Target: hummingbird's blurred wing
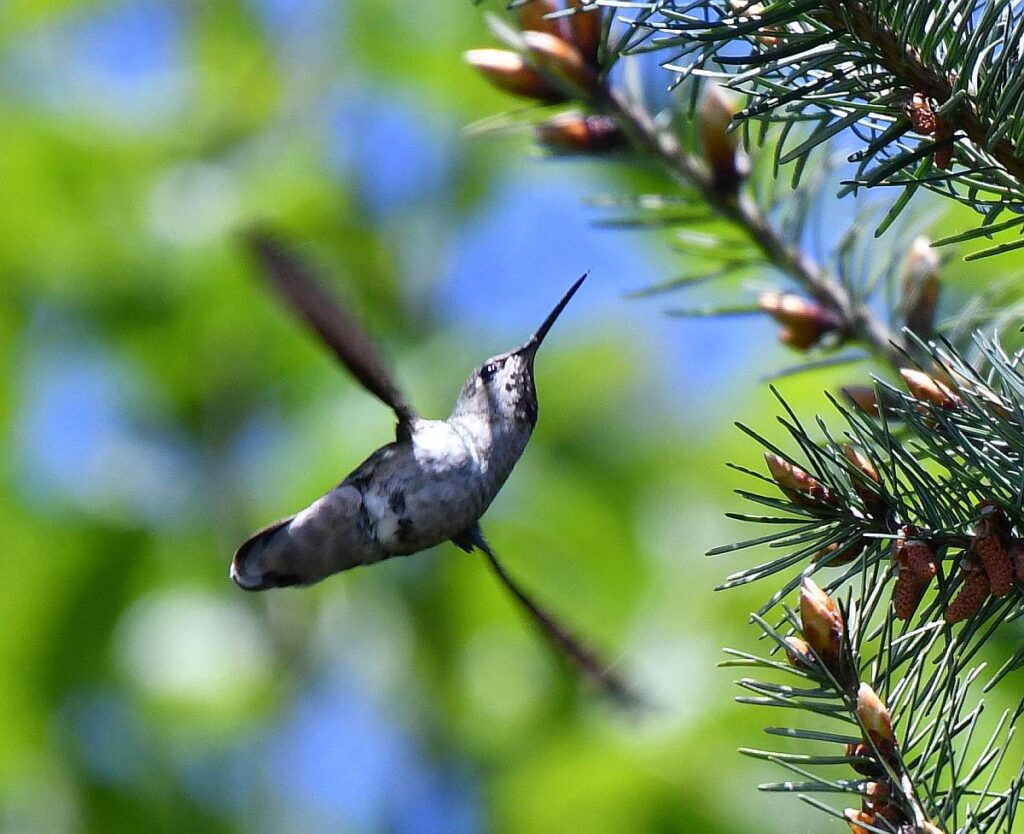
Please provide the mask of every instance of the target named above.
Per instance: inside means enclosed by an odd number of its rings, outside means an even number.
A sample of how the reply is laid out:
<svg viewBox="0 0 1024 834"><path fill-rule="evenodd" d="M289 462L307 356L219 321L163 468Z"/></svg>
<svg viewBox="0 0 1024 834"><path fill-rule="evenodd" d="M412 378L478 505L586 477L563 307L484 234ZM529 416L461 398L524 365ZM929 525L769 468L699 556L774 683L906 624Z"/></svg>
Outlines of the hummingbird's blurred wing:
<svg viewBox="0 0 1024 834"><path fill-rule="evenodd" d="M246 243L261 262L272 286L297 315L313 329L360 384L394 410L398 418L398 436L400 440L408 438L417 415L402 395L371 339L354 317L332 296L315 276L309 265L303 262L266 231L254 228L243 235Z"/></svg>
<svg viewBox="0 0 1024 834"><path fill-rule="evenodd" d="M576 666L582 675L606 695L623 705L634 707L643 703L635 691L590 649L551 614L544 610L526 590L510 575L484 537L478 524L453 539L453 543L469 553L475 546L484 553L495 575L550 642L564 657Z"/></svg>

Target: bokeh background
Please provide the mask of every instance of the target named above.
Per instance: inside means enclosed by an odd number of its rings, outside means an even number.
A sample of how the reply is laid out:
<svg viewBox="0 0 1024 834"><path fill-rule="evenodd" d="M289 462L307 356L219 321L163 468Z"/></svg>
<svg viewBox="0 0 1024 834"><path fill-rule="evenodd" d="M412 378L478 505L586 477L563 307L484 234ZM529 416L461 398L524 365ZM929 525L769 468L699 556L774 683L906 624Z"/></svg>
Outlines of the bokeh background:
<svg viewBox="0 0 1024 834"><path fill-rule="evenodd" d="M775 408L759 377L791 361L763 320L683 321L663 316L666 299L628 300L626 294L683 269L661 234L595 229L589 198L650 188L650 173L620 164L541 159L524 130L468 131L464 128L519 104L491 90L459 60L463 49L491 44L479 9L464 1L412 3L395 0L5 0L0 6L0 472L0 832L166 832L716 832L817 830L822 821L792 801L756 794L754 784L781 774L737 755L774 719L732 703L734 670L716 669L722 644L753 648L746 616L769 593L766 587L715 594L713 585L752 557L704 558L707 548L750 533L722 518L743 479L724 463L756 464L759 450L731 426L736 418L772 433ZM245 596L227 580L229 556L245 534L319 496L392 434L392 415L347 378L266 291L232 234L251 220L269 221L314 262L380 339L412 401L427 415L445 415L467 374L484 358L521 342L577 274L592 271L537 363L542 416L530 448L484 521L491 541L525 583L607 651L654 704L644 713L626 715L582 692L475 557L449 546L337 577L312 589ZM800 409L820 409L822 388L866 377L866 368L789 379L782 388Z"/></svg>

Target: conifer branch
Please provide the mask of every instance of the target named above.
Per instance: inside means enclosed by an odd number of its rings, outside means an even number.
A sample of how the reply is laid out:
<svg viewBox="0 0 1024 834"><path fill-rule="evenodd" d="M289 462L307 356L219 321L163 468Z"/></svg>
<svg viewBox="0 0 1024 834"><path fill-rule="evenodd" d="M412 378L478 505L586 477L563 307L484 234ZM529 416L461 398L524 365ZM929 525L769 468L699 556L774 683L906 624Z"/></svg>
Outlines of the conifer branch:
<svg viewBox="0 0 1024 834"><path fill-rule="evenodd" d="M839 38L849 32L862 43L873 47L873 56L892 73L894 81L909 90L921 92L942 104L953 101L953 107L946 117L979 147L986 147L989 153L1020 182L1024 185L1024 156L1014 141L1005 135L995 143L989 142L998 127L981 112L974 95L958 80L955 72L947 71L924 59L920 51L894 30L893 26L859 0L823 0L823 18ZM954 92L965 90L954 102Z"/></svg>
<svg viewBox="0 0 1024 834"><path fill-rule="evenodd" d="M1024 787L1024 766L999 791L991 786L1024 710L1024 698L999 718L987 741L982 736L980 697L1024 665L1024 650L1011 651L996 671L986 675L976 655L1006 623L1024 615L1024 517L1020 486L1024 472L1024 376L1020 354L1008 355L993 341L977 336L975 342L988 367L981 373L946 344L919 344L942 379L906 368L902 375L908 391L887 387L881 420L838 406L848 426L839 434L818 420L824 441L813 439L789 407L782 423L801 451L801 462L748 430L767 449L768 481L783 496L740 492L774 514L735 517L772 525L773 533L713 551L720 554L755 545L782 548L785 554L730 576L727 588L797 569L754 616L755 623L790 657L790 663L852 711L854 689L866 680L884 703L881 726L894 748L888 751L871 736L858 696L857 715L864 739L848 743L846 763L885 788L881 805L864 783L822 778L772 790L861 792L863 807L844 812L852 830L934 832L936 822L960 834L1010 830ZM774 704L835 717L837 712L811 690L743 680L743 687L770 696L744 702ZM773 658L730 652L748 666L781 669ZM799 621L780 603L801 584L801 617ZM833 765L840 761L833 754L801 756L806 764ZM827 599L842 588L851 596L842 610ZM761 751L761 756L792 768L783 754ZM793 728L787 734L812 741L823 736ZM832 577L819 592L807 576ZM764 618L781 607L780 623L773 625Z"/></svg>
<svg viewBox="0 0 1024 834"><path fill-rule="evenodd" d="M956 0L942 9L923 0L704 0L613 3L638 10L632 34L614 38L601 6L578 0L527 0L515 5L519 27L494 24L509 50L475 50L468 59L497 86L546 106L572 104L575 110L540 117L535 136L553 153L625 153L656 163L670 182L669 193L613 202L631 212L613 225L675 228L677 245L715 267L647 290L674 289L767 263L801 289L801 293L762 293L757 306L783 326L782 341L803 351L858 342L900 372L903 387L879 382L837 407L847 424L836 432L820 418L808 428L784 401L781 423L797 451L794 455L745 428L765 449L769 475L743 470L771 488L740 492L758 511L730 517L769 526L754 538L714 549L711 555L767 546L772 556L727 576L722 589L767 579L775 584L753 620L772 649L762 656L732 650L729 664L798 675L797 686L743 678L744 704L776 707L827 726L772 727L767 732L827 750L744 750L802 777L761 788L788 792L844 821L855 834L981 834L1010 829L1024 793L1024 766L1008 774L1001 766L1024 710L1024 698L986 728L980 696L1024 665L1024 648L1014 652L990 675L976 656L1005 622L1024 616L1024 362L980 336L964 345L980 322L991 326L1010 313L967 308L943 338L934 324L942 264L926 239L887 248L881 267L869 262L861 214L826 252L806 249L807 223L831 169L807 161L846 128L867 141L853 187L898 183L905 188L875 233L887 230L918 187L942 191L986 213L985 225L946 242L1024 228L1024 215L992 225L998 212L1024 208L1024 181L1012 167L1024 135L1024 110L1007 91L1024 90L1024 60L1004 44L996 70L978 64L990 44L1024 31L1024 17L1009 0L988 0L976 24L974 0ZM610 68L628 52L676 50L674 69L686 84L667 109L649 109L642 94L613 80ZM735 129L736 108L701 77L721 77L750 97ZM879 285L890 290L889 326L867 305ZM794 163L793 189L778 188L778 165ZM757 309L736 305L684 312L717 315ZM742 132L755 162L775 162L750 168L737 140ZM847 802L833 808L813 796L838 792ZM747 117L763 120L755 149ZM853 768L854 779L829 776L836 765ZM800 617L785 601L801 587ZM982 26L1003 9L999 34ZM1005 131L991 124L997 111L1011 118Z"/></svg>
<svg viewBox="0 0 1024 834"><path fill-rule="evenodd" d="M1024 29L1024 9L1017 0L953 0L939 5L927 0L776 0L770 4L751 0L697 0L685 4L662 0L653 19L644 22L651 35L640 49L672 55L662 63L682 80L696 75L716 77L751 96L751 102L739 118L781 123L787 138L775 152L778 163L802 163L815 147L843 133L852 133L864 146L849 156L857 170L840 193L881 186L898 186L903 190L878 229L881 233L921 188L955 199L985 216L979 228L955 236L961 241L1024 230L1024 56L1019 49ZM1024 247L1024 238L1019 235L971 255L980 258ZM1009 219L995 222L1006 211L1014 212Z"/></svg>
<svg viewBox="0 0 1024 834"><path fill-rule="evenodd" d="M846 289L832 276L825 272L806 251L786 241L747 192L728 193L718 186L712 173L699 159L685 149L671 130L659 127L644 107L614 88L602 87L595 98L594 105L615 120L638 147L650 153L675 180L684 186L695 187L717 213L737 226L755 243L768 261L839 318L839 328L865 344L876 354L896 369L907 361L897 346L902 340L892 332L866 307L855 305Z"/></svg>

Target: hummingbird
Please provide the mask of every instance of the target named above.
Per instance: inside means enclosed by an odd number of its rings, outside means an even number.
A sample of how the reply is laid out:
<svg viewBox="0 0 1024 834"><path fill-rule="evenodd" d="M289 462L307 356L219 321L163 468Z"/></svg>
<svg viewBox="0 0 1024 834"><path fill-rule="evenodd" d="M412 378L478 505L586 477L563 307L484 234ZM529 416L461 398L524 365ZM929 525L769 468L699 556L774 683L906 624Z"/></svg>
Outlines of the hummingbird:
<svg viewBox="0 0 1024 834"><path fill-rule="evenodd" d="M244 238L276 293L321 339L360 384L393 410L397 420L395 441L376 450L342 482L301 511L266 526L244 541L231 559L230 578L247 592L318 583L330 575L397 556L410 555L450 540L465 552L480 549L497 578L552 644L588 678L617 700L632 701L632 690L512 578L485 538L478 522L505 483L527 445L539 415L533 367L538 350L557 319L585 279L586 273L574 282L537 329L521 346L489 358L470 374L446 420L422 418L404 398L367 333L325 288L307 265L264 230L251 230Z"/></svg>

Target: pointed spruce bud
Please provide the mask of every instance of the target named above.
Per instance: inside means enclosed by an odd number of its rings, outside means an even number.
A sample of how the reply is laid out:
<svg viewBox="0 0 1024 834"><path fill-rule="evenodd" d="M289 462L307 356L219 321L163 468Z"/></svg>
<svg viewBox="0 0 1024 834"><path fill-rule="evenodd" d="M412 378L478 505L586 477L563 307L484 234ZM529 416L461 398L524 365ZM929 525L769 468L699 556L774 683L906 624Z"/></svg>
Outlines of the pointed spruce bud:
<svg viewBox="0 0 1024 834"><path fill-rule="evenodd" d="M902 282L902 300L901 307L906 327L923 339L927 339L933 332L935 316L940 288L940 261L929 240L920 235L913 243L904 266Z"/></svg>
<svg viewBox="0 0 1024 834"><path fill-rule="evenodd" d="M945 620L949 625L968 619L979 610L990 595L990 587L988 578L984 570L978 565L965 561L962 576L962 584L958 592L946 610L945 615Z"/></svg>
<svg viewBox="0 0 1024 834"><path fill-rule="evenodd" d="M786 651L787 659L791 666L801 669L811 669L815 667L816 663L808 643L803 639L793 636L785 637Z"/></svg>
<svg viewBox="0 0 1024 834"><path fill-rule="evenodd" d="M880 415L876 394L876 390L871 386L853 385L851 386L845 386L840 389L846 399L864 413L870 416L877 417Z"/></svg>
<svg viewBox="0 0 1024 834"><path fill-rule="evenodd" d="M623 148L627 144L625 135L621 132L612 118L602 115L586 115L576 112L569 112L560 114L537 125L535 129L538 142L553 152L562 153L600 154Z"/></svg>
<svg viewBox="0 0 1024 834"><path fill-rule="evenodd" d="M876 470L871 461L852 445L847 444L842 447L843 453L847 460L858 473L865 478L876 483L880 483L880 479Z"/></svg>
<svg viewBox="0 0 1024 834"><path fill-rule="evenodd" d="M828 504L833 503L833 498L828 489L805 471L775 454L768 452L764 456L770 473L784 494L794 502L809 505Z"/></svg>
<svg viewBox="0 0 1024 834"><path fill-rule="evenodd" d="M575 10L574 14L567 18L571 40L587 63L596 69L599 65L599 50L604 28L603 13L601 8L595 5L588 6L584 0L569 0L566 6Z"/></svg>
<svg viewBox="0 0 1024 834"><path fill-rule="evenodd" d="M723 194L736 195L749 166L738 147L737 133L730 133L728 129L739 108L735 95L719 84L711 83L706 86L701 99L698 117L699 131L705 157L711 172L716 190Z"/></svg>
<svg viewBox="0 0 1024 834"><path fill-rule="evenodd" d="M845 624L841 613L829 595L824 592L812 579L806 577L801 582L800 597L801 628L804 638L824 664L835 674L838 670L841 647Z"/></svg>
<svg viewBox="0 0 1024 834"><path fill-rule="evenodd" d="M519 54L508 50L487 48L469 50L464 53L464 58L468 64L478 71L495 87L510 94L551 103L564 101L567 97L539 73L527 64Z"/></svg>
<svg viewBox="0 0 1024 834"><path fill-rule="evenodd" d="M947 385L923 372L908 368L902 368L899 372L911 394L917 399L944 409L955 409L960 407L962 401Z"/></svg>
<svg viewBox="0 0 1024 834"><path fill-rule="evenodd" d="M870 812L850 808L846 808L843 812L852 834L872 834L878 824L876 817Z"/></svg>
<svg viewBox="0 0 1024 834"><path fill-rule="evenodd" d="M856 708L858 717L862 726L873 744L880 754L887 757L891 756L896 750L896 738L893 731L891 715L886 707L871 687L866 683L862 682L858 690Z"/></svg>
<svg viewBox="0 0 1024 834"><path fill-rule="evenodd" d="M784 327L779 338L786 344L799 350L806 350L816 345L828 333L838 331L841 327L841 320L833 313L813 300L793 293L770 291L761 294L758 299L758 306Z"/></svg>
<svg viewBox="0 0 1024 834"><path fill-rule="evenodd" d="M843 445L842 451L850 465L854 490L863 502L869 515L878 518L885 515L886 507L883 500L876 490L872 488L872 484L880 486L881 482L876 469L870 460L852 445Z"/></svg>
<svg viewBox="0 0 1024 834"><path fill-rule="evenodd" d="M516 16L521 30L543 32L564 39L568 34L561 18L547 18L546 15L559 11L552 0L529 0L516 8Z"/></svg>
<svg viewBox="0 0 1024 834"><path fill-rule="evenodd" d="M577 92L588 94L593 91L596 79L590 67L586 65L579 51L570 43L546 32L527 31L522 33L522 40L533 63L545 75L549 74Z"/></svg>

